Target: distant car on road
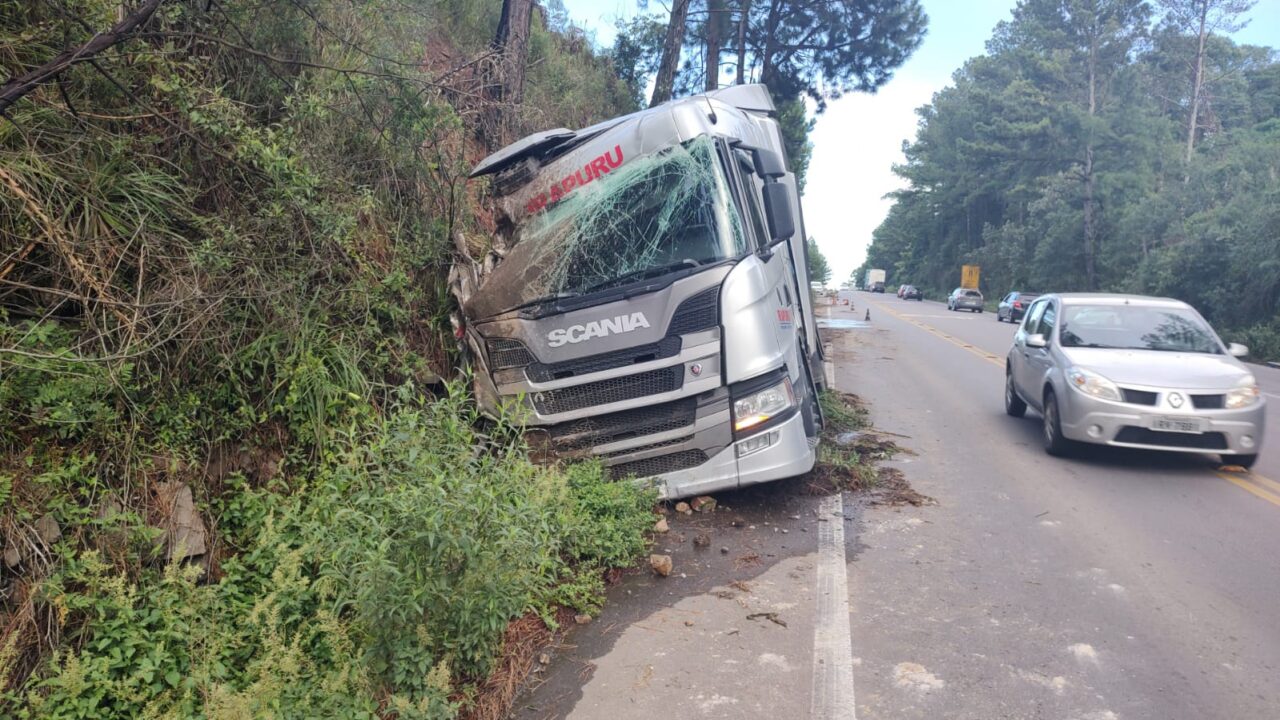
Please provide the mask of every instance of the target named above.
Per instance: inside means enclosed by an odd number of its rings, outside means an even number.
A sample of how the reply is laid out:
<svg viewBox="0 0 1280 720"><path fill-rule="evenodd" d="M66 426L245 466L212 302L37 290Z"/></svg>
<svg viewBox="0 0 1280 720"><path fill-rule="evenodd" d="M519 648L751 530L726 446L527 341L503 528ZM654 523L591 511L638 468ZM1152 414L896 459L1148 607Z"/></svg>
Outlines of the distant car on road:
<svg viewBox="0 0 1280 720"><path fill-rule="evenodd" d="M1009 320L1011 322L1020 322L1025 315L1027 309L1034 300L1039 297L1040 293L1031 293L1012 291L1002 298L998 304L996 317L997 321Z"/></svg>
<svg viewBox="0 0 1280 720"><path fill-rule="evenodd" d="M1035 299L1016 335L1006 361L1005 404L1007 414L1021 418L1029 405L1042 413L1044 447L1052 455L1066 454L1079 442L1181 452L1216 452L1228 463L1249 467L1255 463L1265 431L1265 400L1253 374L1238 359L1249 352L1242 344L1225 345L1193 307L1173 299L1101 294L1052 294Z"/></svg>
<svg viewBox="0 0 1280 720"><path fill-rule="evenodd" d="M909 300L913 299L921 302L923 298L923 293L920 289L913 285L905 285L900 288L899 297Z"/></svg>
<svg viewBox="0 0 1280 720"><path fill-rule="evenodd" d="M957 288L948 296L947 305L948 310L955 311L962 309L966 309L972 312L982 313L984 308L984 299L980 291L975 289L961 288Z"/></svg>
<svg viewBox="0 0 1280 720"><path fill-rule="evenodd" d="M885 293L885 285L883 281L872 283L868 290L873 293Z"/></svg>

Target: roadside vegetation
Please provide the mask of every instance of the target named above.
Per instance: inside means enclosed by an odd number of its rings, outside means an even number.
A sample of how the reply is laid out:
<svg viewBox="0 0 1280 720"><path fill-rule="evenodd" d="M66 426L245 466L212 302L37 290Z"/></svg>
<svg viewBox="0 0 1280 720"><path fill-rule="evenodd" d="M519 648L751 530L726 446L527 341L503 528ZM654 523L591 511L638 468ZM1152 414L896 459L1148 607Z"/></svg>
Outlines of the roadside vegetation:
<svg viewBox="0 0 1280 720"><path fill-rule="evenodd" d="M1042 291L1120 291L1176 297L1197 307L1229 340L1247 343L1257 358L1280 359L1280 66L1274 48L1239 45L1227 36L1245 20L1253 3L1218 0L1119 0L1092 3L1025 0L987 43L987 53L969 60L920 112L920 128L898 172L907 183L874 236L865 267L886 268L893 279L931 287L936 298L958 285L961 264L981 265L984 294L995 299L1012 289Z"/></svg>
<svg viewBox="0 0 1280 720"><path fill-rule="evenodd" d="M605 568L629 565L644 549L653 497L628 483L609 483L595 465L540 467L531 462L514 421L481 419L456 368L446 271L457 245L484 245L484 197L464 183L468 167L492 147L531 128L582 126L636 107L606 59L562 17L537 15L531 26L523 105L500 104L486 90L501 2L395 2L161 3L140 30L11 102L0 120L0 668L0 716L20 718L251 717L451 717L465 708L495 662L507 623L531 613L553 624L557 606L592 613L601 602ZM150 4L80 0L0 5L0 78L18 77Z"/></svg>

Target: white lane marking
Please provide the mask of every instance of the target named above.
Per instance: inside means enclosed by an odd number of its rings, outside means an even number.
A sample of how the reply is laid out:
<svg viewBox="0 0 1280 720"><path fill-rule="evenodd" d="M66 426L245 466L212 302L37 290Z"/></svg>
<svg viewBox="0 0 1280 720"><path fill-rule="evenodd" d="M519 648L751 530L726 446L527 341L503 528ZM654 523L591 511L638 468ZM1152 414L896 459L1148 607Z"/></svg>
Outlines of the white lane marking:
<svg viewBox="0 0 1280 720"><path fill-rule="evenodd" d="M848 590L846 567L842 494L838 493L821 500L818 534L817 589L817 609L814 634L814 669L810 716L816 720L856 720Z"/></svg>

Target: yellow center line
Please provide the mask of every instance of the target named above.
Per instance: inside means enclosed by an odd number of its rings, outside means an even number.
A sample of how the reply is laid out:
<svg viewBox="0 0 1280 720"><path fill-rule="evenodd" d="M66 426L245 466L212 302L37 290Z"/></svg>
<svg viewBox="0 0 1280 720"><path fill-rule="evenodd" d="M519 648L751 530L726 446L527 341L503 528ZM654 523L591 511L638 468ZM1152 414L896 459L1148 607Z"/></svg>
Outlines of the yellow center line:
<svg viewBox="0 0 1280 720"><path fill-rule="evenodd" d="M1280 493L1280 483L1270 479L1255 472L1250 471L1247 477L1252 480L1257 484L1274 492Z"/></svg>
<svg viewBox="0 0 1280 720"><path fill-rule="evenodd" d="M1235 475L1219 472L1214 472L1217 476L1239 487L1256 496L1280 507L1280 495L1274 494L1248 481L1259 479L1269 482L1275 483L1264 477L1251 472L1247 474L1239 475Z"/></svg>
<svg viewBox="0 0 1280 720"><path fill-rule="evenodd" d="M1280 506L1280 483L1253 471L1240 474L1234 474L1214 471L1215 475L1273 504ZM952 344L1002 368L1005 363L1001 358L978 348L930 325L905 316L886 306L877 304L876 307L898 319L916 326ZM1227 456L1223 459L1229 464L1231 456Z"/></svg>
<svg viewBox="0 0 1280 720"><path fill-rule="evenodd" d="M886 306L877 305L878 308L888 313L895 318L914 325L952 344L1002 368L1005 366L1002 358L978 348L930 325L905 316Z"/></svg>

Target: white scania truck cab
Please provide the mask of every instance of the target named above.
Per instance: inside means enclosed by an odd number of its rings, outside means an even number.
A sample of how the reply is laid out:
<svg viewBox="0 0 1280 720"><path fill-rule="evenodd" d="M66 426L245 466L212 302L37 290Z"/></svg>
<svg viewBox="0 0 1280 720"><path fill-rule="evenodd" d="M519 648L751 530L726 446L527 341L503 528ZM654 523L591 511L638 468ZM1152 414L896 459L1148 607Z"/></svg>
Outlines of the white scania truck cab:
<svg viewBox="0 0 1280 720"><path fill-rule="evenodd" d="M472 359L477 400L489 412L514 401L522 407L531 443L555 458L597 457L614 477L651 481L667 499L717 491L803 474L813 467L822 420L817 395L823 379L821 350L810 298L802 218L794 175L786 170L783 140L769 93L763 85L743 85L671 102L577 131L558 129L532 135L481 161L471 177L491 175L505 252L462 302L464 341Z"/></svg>

